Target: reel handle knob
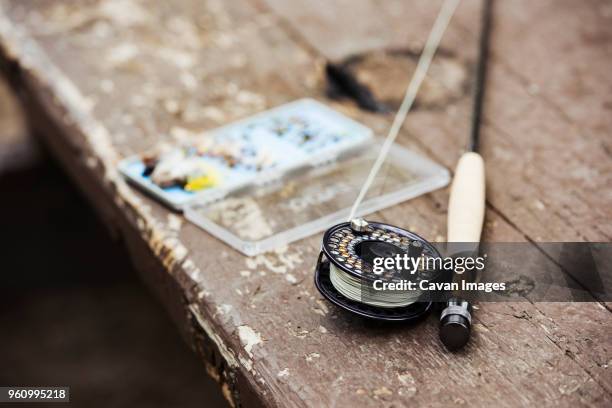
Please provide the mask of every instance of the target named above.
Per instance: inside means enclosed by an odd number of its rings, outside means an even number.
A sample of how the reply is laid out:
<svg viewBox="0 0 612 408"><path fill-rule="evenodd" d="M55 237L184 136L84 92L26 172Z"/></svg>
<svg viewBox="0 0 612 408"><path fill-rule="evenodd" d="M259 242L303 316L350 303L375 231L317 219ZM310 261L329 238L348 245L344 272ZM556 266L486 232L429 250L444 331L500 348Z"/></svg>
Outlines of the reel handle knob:
<svg viewBox="0 0 612 408"><path fill-rule="evenodd" d="M442 312L440 318L440 328L439 335L442 342L448 350L453 351L460 349L467 343L470 337L471 327L471 314L472 308L468 301L457 299L450 299L447 303L446 307Z"/></svg>

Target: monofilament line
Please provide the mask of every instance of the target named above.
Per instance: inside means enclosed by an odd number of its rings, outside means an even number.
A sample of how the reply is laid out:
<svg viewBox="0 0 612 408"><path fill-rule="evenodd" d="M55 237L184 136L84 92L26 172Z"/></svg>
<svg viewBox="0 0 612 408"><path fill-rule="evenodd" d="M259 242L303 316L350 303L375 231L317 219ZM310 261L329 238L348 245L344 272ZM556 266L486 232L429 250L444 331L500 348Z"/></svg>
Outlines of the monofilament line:
<svg viewBox="0 0 612 408"><path fill-rule="evenodd" d="M370 171L367 178L362 187L356 200L353 205L348 220L350 221L354 218L358 208L363 200L386 158L390 149L396 138L415 100L418 91L425 77L437 48L444 33L458 5L459 0L445 0L433 26L420 57L415 71L405 93L403 100L395 116L394 120L377 158Z"/></svg>

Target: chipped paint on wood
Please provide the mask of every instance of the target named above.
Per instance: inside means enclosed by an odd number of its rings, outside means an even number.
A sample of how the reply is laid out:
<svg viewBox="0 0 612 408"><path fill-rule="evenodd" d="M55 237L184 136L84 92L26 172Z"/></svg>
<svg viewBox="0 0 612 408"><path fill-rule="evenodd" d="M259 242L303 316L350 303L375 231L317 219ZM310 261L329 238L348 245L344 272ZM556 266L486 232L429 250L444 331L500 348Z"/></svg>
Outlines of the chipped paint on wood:
<svg viewBox="0 0 612 408"><path fill-rule="evenodd" d="M238 361L233 352L226 344L223 340L221 336L213 329L211 325L203 316L199 310L199 306L192 304L188 306L190 311L196 319L200 326L217 347L220 353L228 364L230 368L234 368L234 369L238 367Z"/></svg>
<svg viewBox="0 0 612 408"><path fill-rule="evenodd" d="M244 348L244 349L252 359L253 355L252 350L255 345L261 344L262 340L260 334L256 332L250 327L246 325L242 325L237 327L238 333L239 338Z"/></svg>

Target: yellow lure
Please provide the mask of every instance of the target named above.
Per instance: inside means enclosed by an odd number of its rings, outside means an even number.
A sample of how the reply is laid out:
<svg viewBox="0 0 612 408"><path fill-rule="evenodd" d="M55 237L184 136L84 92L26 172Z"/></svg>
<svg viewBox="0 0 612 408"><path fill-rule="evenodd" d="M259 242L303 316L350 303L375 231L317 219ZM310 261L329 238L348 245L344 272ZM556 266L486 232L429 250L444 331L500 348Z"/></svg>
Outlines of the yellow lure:
<svg viewBox="0 0 612 408"><path fill-rule="evenodd" d="M184 188L187 191L193 192L213 187L218 184L218 176L213 172L211 171L204 175L189 178Z"/></svg>

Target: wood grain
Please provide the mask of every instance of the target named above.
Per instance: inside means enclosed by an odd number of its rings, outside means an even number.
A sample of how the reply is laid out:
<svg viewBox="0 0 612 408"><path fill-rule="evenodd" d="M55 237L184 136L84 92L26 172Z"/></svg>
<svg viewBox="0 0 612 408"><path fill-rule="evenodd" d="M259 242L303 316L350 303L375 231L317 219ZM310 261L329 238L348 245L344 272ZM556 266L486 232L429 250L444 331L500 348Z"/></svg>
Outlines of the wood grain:
<svg viewBox="0 0 612 408"><path fill-rule="evenodd" d="M609 306L596 303L569 304L527 303L482 304L476 314L475 335L465 351L447 354L437 340L437 325L434 316L415 327L379 326L356 320L323 301L311 283L320 237L311 237L285 249L247 259L126 185L116 172L117 161L185 130L200 131L302 96L326 97L322 67L325 59L340 60L354 54L401 48L418 53L439 6L439 1L368 1L334 2L181 0L173 2L124 0L69 2L3 0L0 27L3 68L30 109L30 120L106 220L126 243L144 278L168 306L183 333L232 404L248 406L446 406L450 404L511 406L544 405L571 406L608 406L612 400L610 322ZM610 13L608 3L594 0L579 6L576 2L496 2L492 60L482 137L487 176L488 203L485 241L541 241L610 240L610 124L609 77L605 68L610 63ZM432 91L438 82L464 91L423 104L410 114L398 141L452 168L465 145L469 126L470 96L465 83L451 75L468 75L475 62L479 0L464 0L441 45L446 61L431 72ZM433 240L444 240L448 191L444 189L381 212L373 218L399 223ZM389 125L391 117L360 112L350 101L327 102L383 134ZM411 74L398 70L394 80L401 88Z"/></svg>

